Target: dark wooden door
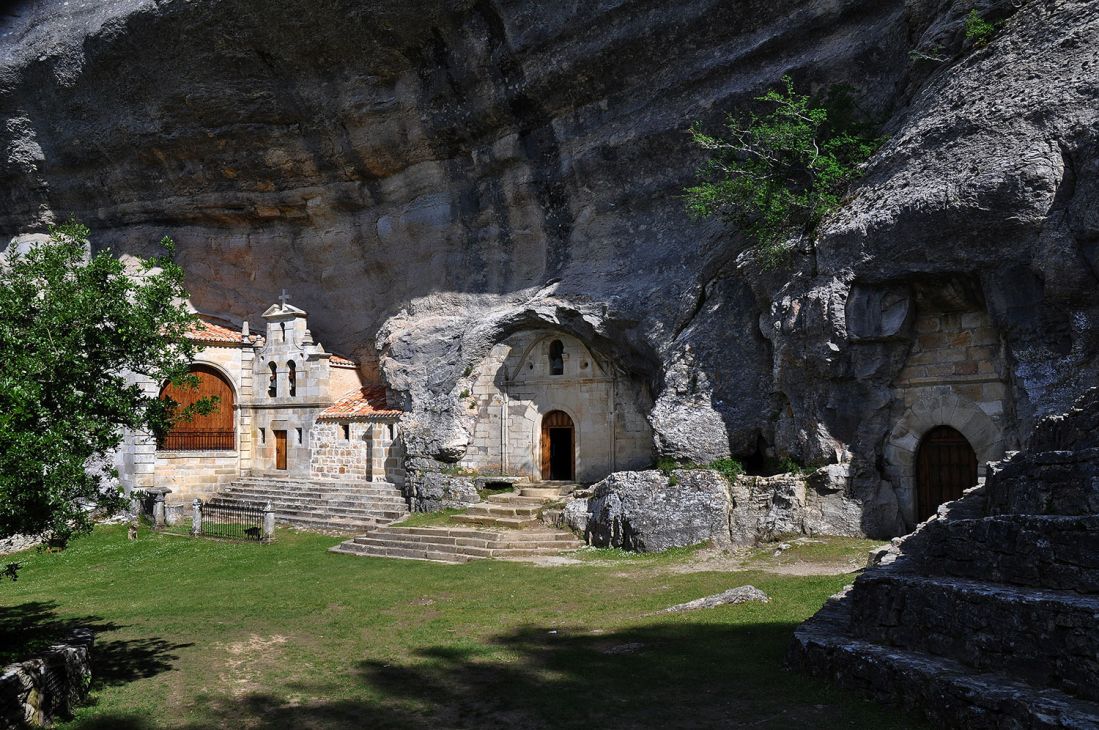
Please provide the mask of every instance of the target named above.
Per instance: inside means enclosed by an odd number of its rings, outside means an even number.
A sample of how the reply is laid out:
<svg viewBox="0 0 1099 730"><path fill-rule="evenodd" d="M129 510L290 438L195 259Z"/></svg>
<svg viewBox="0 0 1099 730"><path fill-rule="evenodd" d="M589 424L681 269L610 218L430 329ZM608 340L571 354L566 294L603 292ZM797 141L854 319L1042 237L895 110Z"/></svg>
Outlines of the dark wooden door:
<svg viewBox="0 0 1099 730"><path fill-rule="evenodd" d="M574 426L570 417L562 411L552 411L544 416L542 424L541 443L542 479L547 480L570 480L574 478L575 468L575 453Z"/></svg>
<svg viewBox="0 0 1099 730"><path fill-rule="evenodd" d="M977 484L977 459L973 448L961 433L949 426L940 426L929 431L920 443L917 455L917 520L922 522L935 514L940 504L960 498L964 490Z"/></svg>
<svg viewBox="0 0 1099 730"><path fill-rule="evenodd" d="M274 430L275 444L276 450L275 461L276 470L287 470L287 431L283 430Z"/></svg>

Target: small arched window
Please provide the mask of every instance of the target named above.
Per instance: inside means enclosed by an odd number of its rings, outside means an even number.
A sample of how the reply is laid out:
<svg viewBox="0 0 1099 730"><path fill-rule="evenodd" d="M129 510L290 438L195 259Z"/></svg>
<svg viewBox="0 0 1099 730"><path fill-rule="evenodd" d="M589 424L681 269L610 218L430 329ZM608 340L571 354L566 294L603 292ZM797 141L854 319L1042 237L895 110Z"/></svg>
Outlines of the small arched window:
<svg viewBox="0 0 1099 730"><path fill-rule="evenodd" d="M286 341L286 323L280 323L281 341L285 343Z"/></svg>
<svg viewBox="0 0 1099 730"><path fill-rule="evenodd" d="M277 367L274 362L270 362L268 367L270 372L269 378L268 395L270 397L277 397L278 391Z"/></svg>
<svg viewBox="0 0 1099 730"><path fill-rule="evenodd" d="M288 361L288 379L289 397L296 397L296 364L292 361Z"/></svg>
<svg viewBox="0 0 1099 730"><path fill-rule="evenodd" d="M563 347L563 343L559 340L555 340L550 343L549 353L550 375L562 375L564 370Z"/></svg>

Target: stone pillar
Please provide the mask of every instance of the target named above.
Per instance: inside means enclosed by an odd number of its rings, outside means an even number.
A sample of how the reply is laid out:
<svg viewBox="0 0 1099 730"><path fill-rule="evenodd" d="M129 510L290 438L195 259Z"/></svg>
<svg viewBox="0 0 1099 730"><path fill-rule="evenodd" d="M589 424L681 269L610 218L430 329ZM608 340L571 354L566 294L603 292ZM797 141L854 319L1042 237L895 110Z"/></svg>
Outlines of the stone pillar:
<svg viewBox="0 0 1099 730"><path fill-rule="evenodd" d="M154 529L162 529L166 524L166 506L165 501L166 495L173 491L168 488L155 488L147 490L154 497L153 512L153 525Z"/></svg>
<svg viewBox="0 0 1099 730"><path fill-rule="evenodd" d="M193 513L193 521L191 534L196 536L201 534L202 522L202 503L201 499L195 498L192 503Z"/></svg>
<svg viewBox="0 0 1099 730"><path fill-rule="evenodd" d="M273 508L271 503L267 502L264 507L263 532L263 537L264 541L271 541L273 538L275 522L275 517Z"/></svg>

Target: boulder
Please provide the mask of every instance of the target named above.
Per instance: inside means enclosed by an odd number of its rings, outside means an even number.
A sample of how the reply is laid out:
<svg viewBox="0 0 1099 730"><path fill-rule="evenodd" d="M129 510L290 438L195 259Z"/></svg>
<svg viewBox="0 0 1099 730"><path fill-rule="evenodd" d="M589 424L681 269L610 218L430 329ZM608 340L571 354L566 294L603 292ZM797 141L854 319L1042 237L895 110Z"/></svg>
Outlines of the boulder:
<svg viewBox="0 0 1099 730"><path fill-rule="evenodd" d="M585 535L590 544L601 547L616 547L643 552L653 552L710 541L724 545L729 544L728 517L730 505L726 480L716 472L676 470L672 479L659 471L652 470L636 472L617 472L597 484L588 505Z"/></svg>

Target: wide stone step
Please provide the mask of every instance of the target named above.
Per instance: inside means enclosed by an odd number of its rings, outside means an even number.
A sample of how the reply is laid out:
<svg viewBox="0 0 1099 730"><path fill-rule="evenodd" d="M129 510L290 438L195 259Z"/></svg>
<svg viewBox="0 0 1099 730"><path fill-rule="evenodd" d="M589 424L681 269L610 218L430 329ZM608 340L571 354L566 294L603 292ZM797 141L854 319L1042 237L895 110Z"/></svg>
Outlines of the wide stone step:
<svg viewBox="0 0 1099 730"><path fill-rule="evenodd" d="M462 549L471 548L491 550L513 549L537 551L541 550L558 551L564 549L581 547L583 543L576 541L569 543L553 540L535 540L513 541L486 539L452 537L445 535L422 535L394 534L386 530L379 530L365 536L357 538L353 541L362 544L408 544L429 545Z"/></svg>
<svg viewBox="0 0 1099 730"><path fill-rule="evenodd" d="M1099 594L1099 516L1006 515L972 519L931 521L906 540L904 547L905 554L898 563L911 572L979 579L1041 588L1073 590L1083 593Z"/></svg>
<svg viewBox="0 0 1099 730"><path fill-rule="evenodd" d="M307 490L286 490L264 489L249 487L235 487L231 485L224 492L231 493L269 496L290 495L304 498L325 499L389 498L405 499L399 490L395 490L335 490L329 491Z"/></svg>
<svg viewBox="0 0 1099 730"><path fill-rule="evenodd" d="M537 519L528 517L509 517L480 514L459 514L452 517L454 521L462 523L469 524L504 527L516 529L521 529L527 527L537 526L541 522Z"/></svg>
<svg viewBox="0 0 1099 730"><path fill-rule="evenodd" d="M480 504L473 506L466 510L465 514L470 515L475 515L499 517L524 517L533 518L537 516L541 508L541 504L531 506L500 504Z"/></svg>
<svg viewBox="0 0 1099 730"><path fill-rule="evenodd" d="M387 528L387 533L396 534L416 534L429 536L446 535L451 537L460 538L495 540L506 540L510 542L553 540L559 542L579 542L575 536L568 532L544 529L533 529L517 531L509 530L494 530L470 528L407 527L397 523Z"/></svg>
<svg viewBox="0 0 1099 730"><path fill-rule="evenodd" d="M361 546L378 548L415 550L420 549L440 553L445 553L475 558L527 557L541 555L553 555L560 551L559 547L552 544L546 547L531 543L514 546L483 546L444 544L410 540L406 537L402 538L369 535L355 539L354 543Z"/></svg>
<svg viewBox="0 0 1099 730"><path fill-rule="evenodd" d="M361 534L388 524L388 520L348 520L300 517L296 517L289 519L276 519L277 524L294 527L302 529L329 532L338 532L356 534Z"/></svg>
<svg viewBox="0 0 1099 730"><path fill-rule="evenodd" d="M857 581L850 597L851 633L864 640L954 659L979 671L993 671L1018 678L1032 685L1053 687L1084 699L1099 700L1099 597L1081 595L1073 592L1026 588L960 578L907 575L894 570L865 572Z"/></svg>
<svg viewBox="0 0 1099 730"><path fill-rule="evenodd" d="M407 504L400 500L318 500L302 499L287 495L273 496L258 499L250 495L241 495L234 493L221 494L220 499L263 505L269 503L273 505L284 504L304 505L319 508L332 510L357 509L386 509L404 511L408 511Z"/></svg>
<svg viewBox="0 0 1099 730"><path fill-rule="evenodd" d="M847 689L859 692L881 702L898 705L905 710L922 712L936 727L976 730L999 728L1099 728L1099 704L1076 698L1056 689L1035 687L999 672L980 672L952 659L877 644L847 634L848 617L843 604L833 600L821 612L798 628L788 658L789 664L801 671L823 677Z"/></svg>
<svg viewBox="0 0 1099 730"><path fill-rule="evenodd" d="M406 559L457 564L469 562L472 558L466 556L427 550L400 548L380 548L372 546L364 546L351 543L344 543L329 549L330 552L347 554L359 556Z"/></svg>
<svg viewBox="0 0 1099 730"><path fill-rule="evenodd" d="M503 494L490 495L487 499L487 504L523 507L532 507L536 508L540 507L546 503L546 499L535 497L526 497L511 493Z"/></svg>

